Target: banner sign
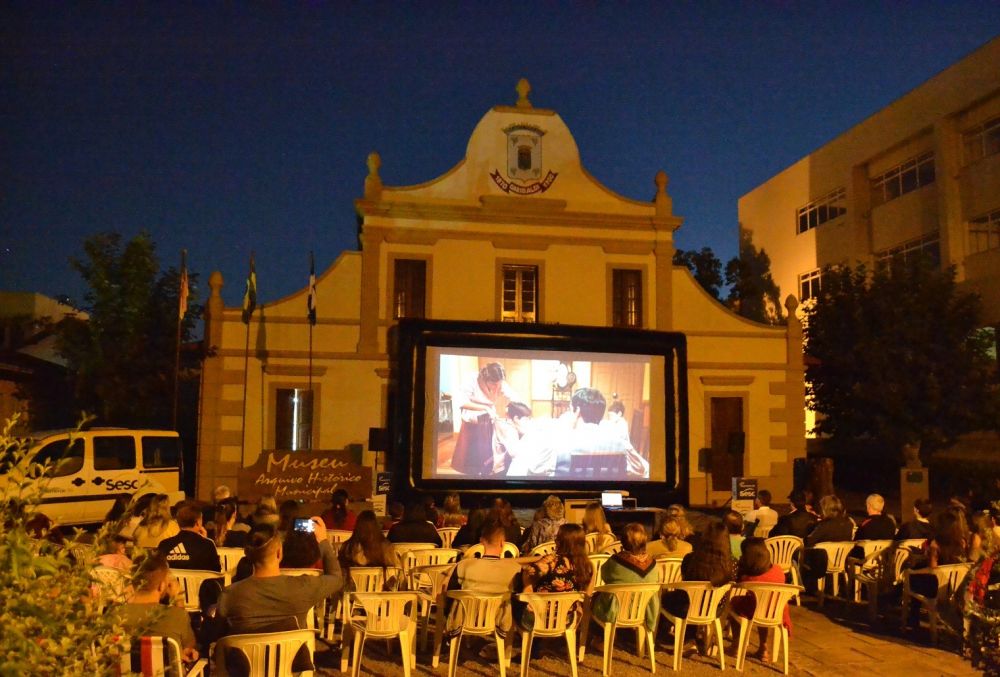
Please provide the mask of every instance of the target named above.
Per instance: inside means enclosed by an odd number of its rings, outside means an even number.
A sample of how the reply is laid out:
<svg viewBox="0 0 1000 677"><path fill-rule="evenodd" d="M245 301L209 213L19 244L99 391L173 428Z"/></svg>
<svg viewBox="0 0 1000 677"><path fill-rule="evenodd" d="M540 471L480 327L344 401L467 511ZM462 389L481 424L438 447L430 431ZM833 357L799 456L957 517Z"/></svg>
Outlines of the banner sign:
<svg viewBox="0 0 1000 677"><path fill-rule="evenodd" d="M238 496L242 499L254 501L265 495L273 495L279 504L285 500L295 500L318 507L329 505L331 493L337 489L345 489L352 500L369 499L372 492L372 469L355 463L351 452L344 450L299 451L265 450L254 464L239 470L237 481Z"/></svg>
<svg viewBox="0 0 1000 677"><path fill-rule="evenodd" d="M738 477L732 477L732 510L743 513L748 512L754 509L754 502L756 498L758 489L757 479Z"/></svg>
<svg viewBox="0 0 1000 677"><path fill-rule="evenodd" d="M377 472L375 495L381 495L390 493L391 487L391 480L392 472Z"/></svg>
<svg viewBox="0 0 1000 677"><path fill-rule="evenodd" d="M552 185L558 174L551 171L540 181L525 185L508 181L501 176L499 170L495 170L490 175L499 188L505 192L520 195L530 195L544 192Z"/></svg>

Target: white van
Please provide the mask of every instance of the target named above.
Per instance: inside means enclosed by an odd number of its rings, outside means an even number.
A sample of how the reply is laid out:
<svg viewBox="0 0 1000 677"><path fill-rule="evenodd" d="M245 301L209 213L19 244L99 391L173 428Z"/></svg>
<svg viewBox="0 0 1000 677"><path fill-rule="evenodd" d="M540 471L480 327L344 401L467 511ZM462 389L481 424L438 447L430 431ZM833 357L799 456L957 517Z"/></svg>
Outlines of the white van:
<svg viewBox="0 0 1000 677"><path fill-rule="evenodd" d="M101 522L112 505L118 494L140 495L156 492L169 495L172 503L185 499L180 487L181 441L177 432L158 430L136 430L113 428L96 428L85 431L69 430L32 434L34 442L28 456L37 462L54 462L53 471L46 480L48 484L39 509L57 524L71 525Z"/></svg>

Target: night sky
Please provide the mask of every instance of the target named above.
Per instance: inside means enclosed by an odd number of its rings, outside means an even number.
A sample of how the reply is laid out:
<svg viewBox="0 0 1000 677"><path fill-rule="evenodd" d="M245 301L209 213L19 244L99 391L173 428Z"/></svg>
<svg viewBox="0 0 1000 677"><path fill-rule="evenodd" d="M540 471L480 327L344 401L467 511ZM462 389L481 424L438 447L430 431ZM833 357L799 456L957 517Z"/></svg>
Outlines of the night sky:
<svg viewBox="0 0 1000 677"><path fill-rule="evenodd" d="M357 248L353 200L362 194L368 152L379 151L385 185L405 185L432 180L461 160L472 128L492 105L514 103L517 79L529 78L535 106L557 109L574 134L587 170L610 188L634 199L652 199L656 170L667 170L675 212L686 219L676 239L682 249L710 245L723 260L736 253L738 197L1000 33L1000 1L982 2L870 2L442 3L3 3L0 20L0 289L34 291L82 300L83 285L67 263L90 233L114 229L128 236L149 229L165 265L176 264L181 247L188 248L190 268L201 275L203 300L211 270L223 271L227 305L238 305L251 249L256 252L259 298L264 304L305 286L310 249L323 270L345 249Z"/></svg>

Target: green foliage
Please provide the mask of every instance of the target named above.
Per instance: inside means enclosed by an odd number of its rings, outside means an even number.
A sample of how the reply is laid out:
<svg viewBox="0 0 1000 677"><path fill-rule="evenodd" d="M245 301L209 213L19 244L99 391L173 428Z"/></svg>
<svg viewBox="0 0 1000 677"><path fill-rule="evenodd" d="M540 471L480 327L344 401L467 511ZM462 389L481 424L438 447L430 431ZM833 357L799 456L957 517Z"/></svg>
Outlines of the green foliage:
<svg viewBox="0 0 1000 677"><path fill-rule="evenodd" d="M67 538L60 544L45 530L33 534L39 524L34 516L46 491L46 467L29 461L27 440L13 437L16 417L7 422L0 434L0 460L9 471L6 477L0 477L0 591L0 675L86 675L109 674L119 662L120 639L125 636L116 614L108 613L115 604L101 606L93 591L91 573L93 548L79 541L79 534Z"/></svg>
<svg viewBox="0 0 1000 677"><path fill-rule="evenodd" d="M68 319L59 324L59 349L75 374L77 408L100 412L101 423L131 426L167 427L171 418L180 272L173 267L161 272L154 244L146 232L124 243L118 233L101 233L88 238L84 244L85 257L70 262L88 284L84 307L89 314L88 320ZM191 305L182 325L182 341L190 340L201 310L199 306ZM192 274L190 278L193 302L197 276Z"/></svg>
<svg viewBox="0 0 1000 677"><path fill-rule="evenodd" d="M725 266L725 279L730 288L726 304L735 312L746 318L759 322L773 325L782 323L784 319L779 288L772 278L770 270L770 259L765 250L756 248L753 244L751 233L741 230L739 256L730 260Z"/></svg>
<svg viewBox="0 0 1000 677"><path fill-rule="evenodd" d="M674 265L683 265L690 269L696 281L716 300L721 300L721 289L723 282L721 262L709 247L703 247L700 251L676 249L673 260Z"/></svg>
<svg viewBox="0 0 1000 677"><path fill-rule="evenodd" d="M978 298L956 292L953 270L942 271L931 262L918 258L870 273L864 267L825 269L821 293L815 303L807 304L805 325L807 400L818 414L817 432L831 436L838 445L861 439L880 440L889 453L896 453L906 442L917 442L929 453L966 431L996 427L998 410L996 376L988 354L987 338L978 331Z"/></svg>

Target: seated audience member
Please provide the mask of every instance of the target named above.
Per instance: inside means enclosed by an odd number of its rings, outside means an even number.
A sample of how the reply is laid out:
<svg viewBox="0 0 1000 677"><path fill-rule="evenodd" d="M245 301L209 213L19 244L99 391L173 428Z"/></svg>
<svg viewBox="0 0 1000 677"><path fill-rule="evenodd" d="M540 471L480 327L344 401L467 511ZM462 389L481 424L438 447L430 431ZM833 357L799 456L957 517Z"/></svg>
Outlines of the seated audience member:
<svg viewBox="0 0 1000 677"><path fill-rule="evenodd" d="M109 531L113 534L118 534L129 523L131 516L129 509L131 502L131 496L128 494L117 494L114 498L114 502L109 510L104 517L103 524L109 525Z"/></svg>
<svg viewBox="0 0 1000 677"><path fill-rule="evenodd" d="M586 553L585 534L582 527L576 524L563 524L558 528L555 539L556 551L541 557L536 561L522 567L523 592L583 592L590 595L593 569Z"/></svg>
<svg viewBox="0 0 1000 677"><path fill-rule="evenodd" d="M743 542L742 554L737 565L737 581L740 583L753 582L785 584L785 576L780 566L773 564L765 539L750 537ZM756 606L756 600L752 593L733 598L730 603L732 611L745 618L753 618ZM759 642L759 649L753 656L764 662L771 662L767 641L768 629L761 626L758 630ZM790 612L786 604L783 616L783 625L790 630L791 626Z"/></svg>
<svg viewBox="0 0 1000 677"><path fill-rule="evenodd" d="M153 493L146 493L133 500L125 516L123 516L122 523L118 530L118 534L130 540L134 541L134 537L135 531L143 519L150 504L157 494Z"/></svg>
<svg viewBox="0 0 1000 677"><path fill-rule="evenodd" d="M256 507L251 519L253 527L264 524L277 527L279 520L278 510L276 501L273 496L265 495L258 500Z"/></svg>
<svg viewBox="0 0 1000 677"><path fill-rule="evenodd" d="M437 509L435 497L429 494L423 497L423 503L427 521L436 527L441 527L440 522L441 518Z"/></svg>
<svg viewBox="0 0 1000 677"><path fill-rule="evenodd" d="M660 526L658 539L648 543L645 550L652 558L665 557L682 557L692 551L692 544L682 539L683 529L677 517L667 516Z"/></svg>
<svg viewBox="0 0 1000 677"><path fill-rule="evenodd" d="M214 541L218 547L232 547L241 548L245 546L249 535L249 529L246 525L237 523L237 505L233 502L227 501L216 506L215 519Z"/></svg>
<svg viewBox="0 0 1000 677"><path fill-rule="evenodd" d="M934 534L934 528L930 521L933 510L933 504L929 499L923 498L919 498L914 501L913 512L913 519L903 524L899 529L895 536L895 540L926 539L932 538Z"/></svg>
<svg viewBox="0 0 1000 677"><path fill-rule="evenodd" d="M313 533L306 531L300 531L293 528L283 532L283 553L280 562L280 569L317 569L322 570L324 566L320 550Z"/></svg>
<svg viewBox="0 0 1000 677"><path fill-rule="evenodd" d="M779 518L778 513L770 507L772 496L770 490L762 489L757 494L754 504L754 509L744 516L744 520L747 524L746 531L747 536L770 534L770 530L776 525Z"/></svg>
<svg viewBox="0 0 1000 677"><path fill-rule="evenodd" d="M401 521L404 510L404 505L398 501L393 501L388 503L387 508L387 514L383 521L383 530L387 531L398 522Z"/></svg>
<svg viewBox="0 0 1000 677"><path fill-rule="evenodd" d="M926 566L932 568L939 566L967 562L969 536L964 517L964 509L960 508L954 509L950 508L937 516L934 525L934 533L926 548L927 559L914 558L914 568ZM938 580L934 574L911 574L909 579L911 590L932 598L937 594ZM920 604L911 604L908 624L912 627L918 627Z"/></svg>
<svg viewBox="0 0 1000 677"><path fill-rule="evenodd" d="M340 545L337 555L345 578L349 576L350 567L385 566L395 566L396 560L392 544L387 540L380 527L378 519L373 511L365 510L358 515L353 533L349 538Z"/></svg>
<svg viewBox="0 0 1000 677"><path fill-rule="evenodd" d="M192 628L189 614L185 611L179 583L171 574L166 560L162 553L154 552L144 559L140 565L132 592L120 611L123 626L130 631L147 635L168 637L176 640L181 648L183 662L197 661L196 639ZM161 602L172 599L178 600L175 604L165 606Z"/></svg>
<svg viewBox="0 0 1000 677"><path fill-rule="evenodd" d="M683 581L709 581L715 588L734 581L737 561L733 558L728 529L720 520L714 519L706 524L692 551L683 558L681 566L681 575ZM662 596L662 606L675 616L685 616L691 603L686 592L678 590L669 590Z"/></svg>
<svg viewBox="0 0 1000 677"><path fill-rule="evenodd" d="M479 531L480 535L479 544L483 546L484 550L482 554L476 554L475 558L497 559L502 558L504 553L504 547L506 542L505 537L504 527L494 516L486 519Z"/></svg>
<svg viewBox="0 0 1000 677"><path fill-rule="evenodd" d="M587 504L584 511L583 520L583 526L586 534L597 533L598 537L594 552L600 552L608 545L617 539L613 533L611 528L607 521L606 516L601 503L595 501Z"/></svg>
<svg viewBox="0 0 1000 677"><path fill-rule="evenodd" d="M535 513L533 521L525 531L521 545L521 552L526 554L539 544L554 540L559 529L565 524L563 502L556 496L550 495L543 503L540 509Z"/></svg>
<svg viewBox="0 0 1000 677"><path fill-rule="evenodd" d="M439 514L439 528L452 528L464 526L468 520L466 514L462 511L459 494L456 492L451 492L445 497L441 512Z"/></svg>
<svg viewBox="0 0 1000 677"><path fill-rule="evenodd" d="M983 558L991 556L995 554L1000 543L997 538L994 529L994 522L989 510L982 510L975 514L970 521L970 535L968 560L977 562Z"/></svg>
<svg viewBox="0 0 1000 677"><path fill-rule="evenodd" d="M177 569L189 569L213 571L221 571L221 562L214 543L206 537L206 532L203 526L201 508L194 501L186 501L177 509L177 523L180 529L178 534L160 541L158 549L165 557L170 567Z"/></svg>
<svg viewBox="0 0 1000 677"><path fill-rule="evenodd" d="M678 521L681 531L681 539L689 543L693 544L697 537L695 530L688 519L684 506L677 504L671 504L666 510L666 517L671 517Z"/></svg>
<svg viewBox="0 0 1000 677"><path fill-rule="evenodd" d="M503 528L495 519L484 523L480 542L484 547L484 552L481 556L467 557L460 561L453 575L450 587L487 593L504 592L511 591L514 579L521 572L521 563L513 558L503 558L504 533Z"/></svg>
<svg viewBox="0 0 1000 677"><path fill-rule="evenodd" d="M327 529L353 531L357 517L355 513L348 508L349 496L346 490L342 489L338 489L331 495L331 507L322 514L323 520Z"/></svg>
<svg viewBox="0 0 1000 677"><path fill-rule="evenodd" d="M866 506L867 516L859 526L855 536L855 540L892 540L896 532L896 522L890 515L883 514L885 501L880 494L870 494L866 500Z"/></svg>
<svg viewBox="0 0 1000 677"><path fill-rule="evenodd" d="M521 529L517 518L509 501L501 498L495 498L490 514L496 518L504 528L506 541L514 543L519 543L521 539Z"/></svg>
<svg viewBox="0 0 1000 677"><path fill-rule="evenodd" d="M388 540L393 543L431 543L438 547L442 547L442 541L434 525L427 521L425 509L422 502L413 502L404 510L403 519L389 530Z"/></svg>
<svg viewBox="0 0 1000 677"><path fill-rule="evenodd" d="M113 535L109 534L104 540L104 545L102 554L98 556L98 565L119 569L127 572L131 571L132 565L132 560L125 554L128 541L129 540L119 535Z"/></svg>
<svg viewBox="0 0 1000 677"><path fill-rule="evenodd" d="M169 497L163 493L155 496L150 502L141 521L134 531L133 538L137 547L148 548L156 548L162 540L173 537L179 533L180 529L177 522L171 517Z"/></svg>
<svg viewBox="0 0 1000 677"><path fill-rule="evenodd" d="M738 560L742 553L741 547L744 539L743 533L744 527L744 521L742 515L738 512L731 510L724 516L723 521L730 535L730 546L732 555L734 560Z"/></svg>
<svg viewBox="0 0 1000 677"><path fill-rule="evenodd" d="M222 503L231 501L235 503L235 499L231 494L229 487L225 485L219 485L212 489L212 502L210 505L203 507L203 520L209 533L209 537L214 541L217 540L214 532L214 528L216 520L215 514Z"/></svg>
<svg viewBox="0 0 1000 677"><path fill-rule="evenodd" d="M788 497L792 507L790 512L780 517L768 536L790 535L805 539L813 529L818 521L816 517L809 509L807 501L807 494L802 490L793 490Z"/></svg>
<svg viewBox="0 0 1000 677"><path fill-rule="evenodd" d="M806 548L803 553L803 562L802 573L805 586L810 592L815 592L817 581L826 574L828 556L825 550L814 548L816 544L826 542L840 542L852 540L853 522L845 515L842 501L834 495L823 496L820 502L820 508L822 517L806 538L805 543Z"/></svg>
<svg viewBox="0 0 1000 677"><path fill-rule="evenodd" d="M622 550L611 557L601 566L601 574L605 584L629 584L658 583L658 578L655 559L649 555L646 548L647 538L645 527L637 523L629 523L624 528L622 542ZM592 611L595 617L604 622L612 622L617 616L617 601L614 596L597 593L593 600ZM659 612L659 594L653 596L646 613L646 626L650 629L654 629Z"/></svg>
<svg viewBox="0 0 1000 677"><path fill-rule="evenodd" d="M314 537L329 568L321 576L289 576L281 574L280 565L283 554L282 534L272 525L258 525L252 533L247 551L253 565L253 574L248 578L232 584L222 592L218 604L218 615L229 622L231 632L237 634L307 628L307 613L324 599L333 595L343 587L343 580L330 544L327 540L326 528L322 520L316 516Z"/></svg>
<svg viewBox="0 0 1000 677"><path fill-rule="evenodd" d="M279 519L278 524L278 530L284 533L289 532L292 528L294 522L300 515L300 505L298 501L289 499L282 502L279 507L278 512Z"/></svg>
<svg viewBox="0 0 1000 677"><path fill-rule="evenodd" d="M480 535L480 531L487 517L487 511L482 508L473 508L469 513L468 520L456 533L452 541L452 547L462 549L479 542Z"/></svg>

